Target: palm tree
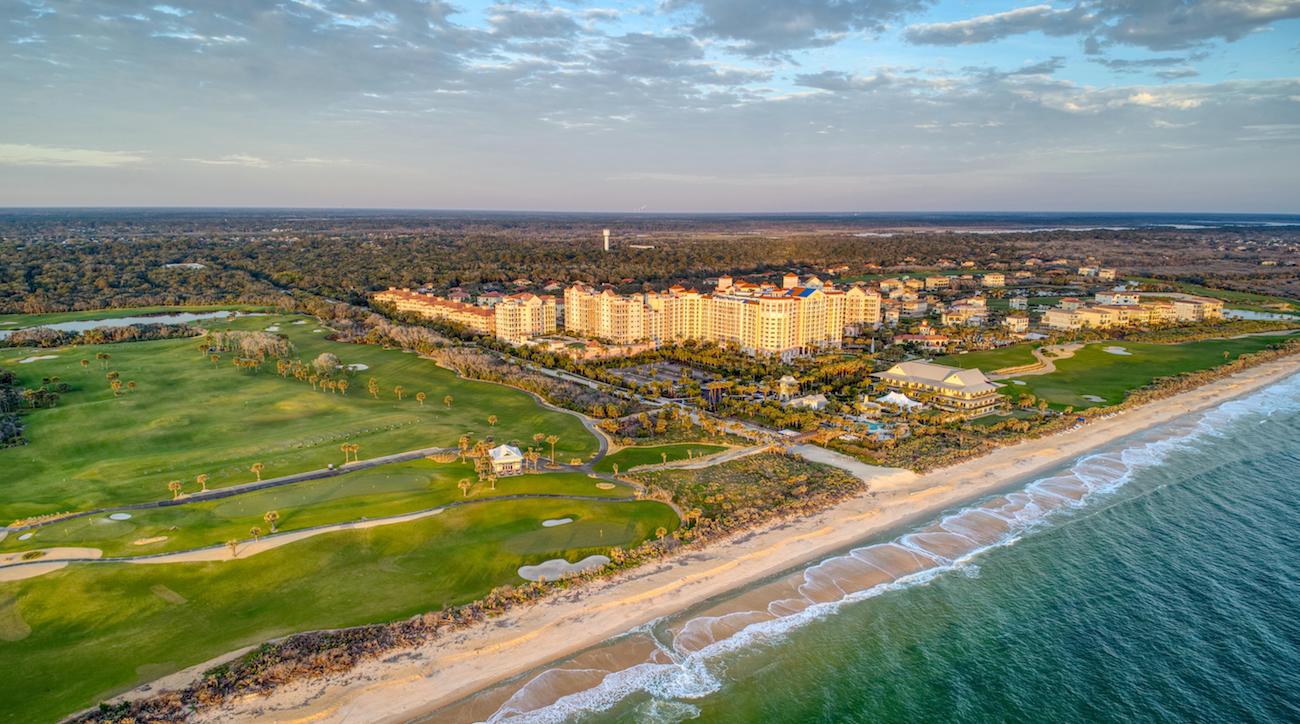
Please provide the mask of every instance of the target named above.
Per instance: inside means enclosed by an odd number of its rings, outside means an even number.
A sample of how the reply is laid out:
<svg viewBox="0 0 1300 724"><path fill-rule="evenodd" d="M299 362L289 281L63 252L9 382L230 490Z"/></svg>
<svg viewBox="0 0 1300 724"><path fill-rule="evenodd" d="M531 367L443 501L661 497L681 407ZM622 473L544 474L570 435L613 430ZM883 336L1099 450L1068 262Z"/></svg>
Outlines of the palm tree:
<svg viewBox="0 0 1300 724"><path fill-rule="evenodd" d="M661 526L656 529L655 534L657 539L663 539L667 534L666 528Z"/></svg>
<svg viewBox="0 0 1300 724"><path fill-rule="evenodd" d="M182 489L182 483L178 480L172 480L167 483L167 488L172 494L174 499L178 498Z"/></svg>
<svg viewBox="0 0 1300 724"><path fill-rule="evenodd" d="M359 460L358 454L359 450L359 444L353 442L350 446L350 452L352 453L353 461L355 462Z"/></svg>
<svg viewBox="0 0 1300 724"><path fill-rule="evenodd" d="M336 382L337 388L341 393L345 395L350 383L345 379L341 379Z"/></svg>
<svg viewBox="0 0 1300 724"><path fill-rule="evenodd" d="M449 394L443 397L443 402L446 407L451 408L453 401L453 396Z"/></svg>
<svg viewBox="0 0 1300 724"><path fill-rule="evenodd" d="M345 465L349 460L349 454L351 451L351 445L348 443L344 443L339 446L340 451L344 453L345 458L344 463Z"/></svg>
<svg viewBox="0 0 1300 724"><path fill-rule="evenodd" d="M239 541L235 539L231 539L226 542L226 545L230 550L232 558L237 557L237 549Z"/></svg>
<svg viewBox="0 0 1300 724"><path fill-rule="evenodd" d="M538 443L542 442L545 438L545 434L540 432L534 434L532 438L534 442Z"/></svg>
<svg viewBox="0 0 1300 724"><path fill-rule="evenodd" d="M128 381L126 384L128 391L135 391L137 388L137 383L134 381Z"/></svg>
<svg viewBox="0 0 1300 724"><path fill-rule="evenodd" d="M121 380L115 379L110 382L111 389L115 397L120 396L121 392L122 384Z"/></svg>
<svg viewBox="0 0 1300 724"><path fill-rule="evenodd" d="M416 393L415 398L421 407L422 407L426 398L426 393L422 391Z"/></svg>
<svg viewBox="0 0 1300 724"><path fill-rule="evenodd" d="M667 452L665 451L661 451L661 459L663 464L666 464L667 460Z"/></svg>
<svg viewBox="0 0 1300 724"><path fill-rule="evenodd" d="M81 359L80 364L83 370L87 368L90 362L88 359Z"/></svg>
<svg viewBox="0 0 1300 724"><path fill-rule="evenodd" d="M616 463L612 465L613 474L616 478L617 477L619 473L619 467Z"/></svg>
<svg viewBox="0 0 1300 724"><path fill-rule="evenodd" d="M276 524L280 518L280 514L276 511L269 511L262 516L264 520L270 527L270 532L274 534L277 530Z"/></svg>
<svg viewBox="0 0 1300 724"><path fill-rule="evenodd" d="M201 492L207 492L206 484L209 479L209 474L200 474L196 476L196 481L201 487Z"/></svg>
<svg viewBox="0 0 1300 724"><path fill-rule="evenodd" d="M261 481L261 474L264 468L264 464L260 463L255 463L250 467L250 471L254 473L257 481Z"/></svg>
<svg viewBox="0 0 1300 724"><path fill-rule="evenodd" d="M490 426L495 426L498 420L497 415L490 415L487 417L487 421Z"/></svg>
<svg viewBox="0 0 1300 724"><path fill-rule="evenodd" d="M404 387L400 385L396 385L393 390L399 401L403 400Z"/></svg>
<svg viewBox="0 0 1300 724"><path fill-rule="evenodd" d="M495 473L489 473L486 477L487 481L489 484L490 490L495 490L495 484L497 477Z"/></svg>
<svg viewBox="0 0 1300 724"><path fill-rule="evenodd" d="M376 378L370 377L367 383L367 391L376 399L378 399L379 385Z"/></svg>
<svg viewBox="0 0 1300 724"><path fill-rule="evenodd" d="M217 366L220 360L220 355L215 353L209 355L209 359L213 366Z"/></svg>
<svg viewBox="0 0 1300 724"><path fill-rule="evenodd" d="M559 437L552 434L545 438L546 442L551 446L550 462L553 467L555 464L555 444L559 441Z"/></svg>
<svg viewBox="0 0 1300 724"><path fill-rule="evenodd" d="M469 478L463 478L457 483L457 487L463 492L464 497L467 497L472 484Z"/></svg>
<svg viewBox="0 0 1300 724"><path fill-rule="evenodd" d="M255 542L259 541L261 536L262 532L261 528L255 526L250 529L250 535L254 540Z"/></svg>

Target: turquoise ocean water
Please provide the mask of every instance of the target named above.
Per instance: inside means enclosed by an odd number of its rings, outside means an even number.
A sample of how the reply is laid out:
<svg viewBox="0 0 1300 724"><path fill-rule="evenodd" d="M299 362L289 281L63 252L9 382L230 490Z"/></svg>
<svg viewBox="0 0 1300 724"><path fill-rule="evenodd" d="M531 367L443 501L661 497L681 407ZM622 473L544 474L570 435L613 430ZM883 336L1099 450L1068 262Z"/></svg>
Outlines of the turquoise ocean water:
<svg viewBox="0 0 1300 724"><path fill-rule="evenodd" d="M899 532L638 631L501 688L488 710L492 721L924 722L1293 722L1300 721L1300 382L1300 377L1122 441L923 526Z"/></svg>

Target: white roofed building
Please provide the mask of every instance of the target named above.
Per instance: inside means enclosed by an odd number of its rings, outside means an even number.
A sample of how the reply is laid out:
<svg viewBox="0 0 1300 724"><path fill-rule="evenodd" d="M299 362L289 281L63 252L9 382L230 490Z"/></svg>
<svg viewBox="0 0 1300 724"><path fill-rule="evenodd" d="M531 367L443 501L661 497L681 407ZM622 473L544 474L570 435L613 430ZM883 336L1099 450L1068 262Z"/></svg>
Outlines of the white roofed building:
<svg viewBox="0 0 1300 724"><path fill-rule="evenodd" d="M893 390L905 393L929 403L939 409L972 417L980 416L994 411L1000 404L1002 399L998 392L999 385L992 382L978 369L965 369L941 365L926 361L899 362L887 370L872 375Z"/></svg>
<svg viewBox="0 0 1300 724"><path fill-rule="evenodd" d="M518 475L524 473L524 456L518 447L504 444L493 448L489 452L494 474L499 477Z"/></svg>

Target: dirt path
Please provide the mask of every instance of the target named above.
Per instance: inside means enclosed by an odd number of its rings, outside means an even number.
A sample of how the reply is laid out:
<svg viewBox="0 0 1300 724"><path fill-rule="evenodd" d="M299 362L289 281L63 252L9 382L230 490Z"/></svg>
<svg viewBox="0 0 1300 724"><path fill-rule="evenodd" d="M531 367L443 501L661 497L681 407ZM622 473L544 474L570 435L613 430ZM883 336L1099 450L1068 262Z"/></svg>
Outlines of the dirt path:
<svg viewBox="0 0 1300 724"><path fill-rule="evenodd" d="M1034 376L1050 374L1056 372L1055 361L1072 358L1077 351L1086 345L1082 343L1071 343L1062 345L1054 345L1030 350L1038 363L1038 366L1012 373L1003 373L998 371L988 374L989 380L998 380L1029 376ZM1017 370L1027 366L1003 368L1009 370ZM1046 351L1054 352L1054 356L1047 356Z"/></svg>

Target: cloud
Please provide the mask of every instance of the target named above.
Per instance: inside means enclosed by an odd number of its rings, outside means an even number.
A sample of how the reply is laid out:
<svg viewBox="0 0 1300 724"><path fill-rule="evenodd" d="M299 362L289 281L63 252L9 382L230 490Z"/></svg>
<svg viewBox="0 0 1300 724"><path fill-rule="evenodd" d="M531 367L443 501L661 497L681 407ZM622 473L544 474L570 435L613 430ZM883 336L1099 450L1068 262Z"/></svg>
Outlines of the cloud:
<svg viewBox="0 0 1300 724"><path fill-rule="evenodd" d="M145 158L137 153L120 151L107 151L91 149L0 143L0 165L111 168L136 165L145 162Z"/></svg>
<svg viewBox="0 0 1300 724"><path fill-rule="evenodd" d="M182 159L183 161L205 165L222 166L235 166L251 168L269 168L272 164L268 161L259 157L243 153L239 154L231 154L212 159L190 157Z"/></svg>
<svg viewBox="0 0 1300 724"><path fill-rule="evenodd" d="M905 40L917 44L953 46L984 43L1014 35L1036 31L1055 36L1069 35L1088 31L1096 20L1079 6L1067 9L1056 9L1049 5L1035 5L1003 12L952 22L920 24L909 26L904 31Z"/></svg>
<svg viewBox="0 0 1300 724"><path fill-rule="evenodd" d="M488 21L494 32L504 37L521 38L567 38L578 34L582 29L575 19L566 11L552 8L528 9L506 4L497 4L488 9Z"/></svg>
<svg viewBox="0 0 1300 724"><path fill-rule="evenodd" d="M989 42L1020 34L1039 32L1052 36L1083 35L1087 52L1094 53L1109 45L1137 46L1153 50L1171 50L1197 47L1214 40L1234 41L1278 21L1300 17L1300 0L1123 0L1083 0L1066 8L1043 4L951 22L912 25L904 30L904 37L912 43L950 46Z"/></svg>
<svg viewBox="0 0 1300 724"><path fill-rule="evenodd" d="M889 24L927 7L931 0L668 0L663 4L667 10L684 12L693 16L690 26L692 33L698 37L731 41L737 51L750 56L772 55L798 49L822 47L835 43L846 34L853 32L879 32Z"/></svg>
<svg viewBox="0 0 1300 724"><path fill-rule="evenodd" d="M892 77L884 73L868 76L856 75L838 71L824 71L814 74L800 74L793 77L796 85L834 92L861 91L870 91L888 86L892 81Z"/></svg>

